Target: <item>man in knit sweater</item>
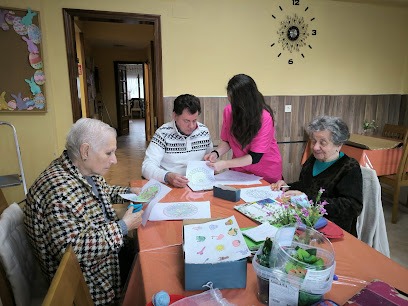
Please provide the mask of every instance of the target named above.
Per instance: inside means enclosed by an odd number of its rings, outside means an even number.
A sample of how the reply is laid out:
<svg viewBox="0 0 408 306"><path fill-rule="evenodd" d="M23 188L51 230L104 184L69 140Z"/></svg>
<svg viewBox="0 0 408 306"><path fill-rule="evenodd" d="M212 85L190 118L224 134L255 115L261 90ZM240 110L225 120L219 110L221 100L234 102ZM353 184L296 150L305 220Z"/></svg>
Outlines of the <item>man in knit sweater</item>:
<svg viewBox="0 0 408 306"><path fill-rule="evenodd" d="M173 121L163 124L155 133L146 151L145 157L142 166L142 175L148 179L155 179L161 182L167 183L175 187L185 187L189 181L185 176L188 161L198 161L203 160L204 155L213 151L213 146L208 128L197 120L201 112L200 100L195 96L188 94L184 94L177 97L174 102L173 113Z"/></svg>

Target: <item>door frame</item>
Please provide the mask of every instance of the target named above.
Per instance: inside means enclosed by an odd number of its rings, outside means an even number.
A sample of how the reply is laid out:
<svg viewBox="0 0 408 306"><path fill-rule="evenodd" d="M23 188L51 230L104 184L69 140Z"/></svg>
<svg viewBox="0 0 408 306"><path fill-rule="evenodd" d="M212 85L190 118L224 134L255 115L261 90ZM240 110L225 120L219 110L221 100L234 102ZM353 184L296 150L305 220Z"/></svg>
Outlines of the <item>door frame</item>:
<svg viewBox="0 0 408 306"><path fill-rule="evenodd" d="M154 116L157 118L158 126L160 126L164 123L163 106L163 84L162 61L161 28L161 19L160 15L154 15L133 13L115 12L87 10L63 8L63 16L67 56L70 89L72 112L74 122L82 117L81 109L81 105L77 95L78 90L76 78L78 73L75 36L74 19L79 18L84 20L114 22L135 24L136 23L148 23L154 26L153 50L154 60L152 61L153 83L151 87L153 92Z"/></svg>

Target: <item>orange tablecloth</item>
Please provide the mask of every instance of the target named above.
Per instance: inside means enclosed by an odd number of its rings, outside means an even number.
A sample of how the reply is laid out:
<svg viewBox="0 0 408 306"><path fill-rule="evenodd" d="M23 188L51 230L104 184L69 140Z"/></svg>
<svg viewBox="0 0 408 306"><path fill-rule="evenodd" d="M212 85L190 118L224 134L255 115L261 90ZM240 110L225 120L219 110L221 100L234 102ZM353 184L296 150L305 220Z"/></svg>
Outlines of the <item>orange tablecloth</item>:
<svg viewBox="0 0 408 306"><path fill-rule="evenodd" d="M187 296L199 293L202 291L184 291L184 270L182 250L182 221L165 221L153 222L149 221L146 226L138 229L138 235L140 250L133 269L130 274L126 293L124 297L123 305L144 305L151 300L152 295L160 290L164 290L171 294L177 294ZM344 238L332 241L336 254L336 275L351 277L369 281L376 279L380 279L408 293L408 270L383 255L346 232ZM183 189L174 189L161 201L193 201L195 197L197 201L210 200L212 217L226 217L234 215L240 227L255 226L254 222L237 211L233 209L235 203L212 197L212 191L201 193L192 193L188 188ZM223 296L236 305L262 305L257 299L257 280L252 264L248 263L247 272L247 285L245 289L222 289ZM326 294L326 298L330 298L341 305L363 287L363 285L354 286L334 284L331 291ZM140 186L140 182L131 182L131 186Z"/></svg>
<svg viewBox="0 0 408 306"><path fill-rule="evenodd" d="M162 199L161 202L174 202L179 201L183 202L190 201L210 201L211 216L223 218L229 217L234 214L240 227L245 227L256 226L255 222L240 213L235 213L234 206L245 202L242 200L236 203L213 197L213 191L199 192L192 192L188 186L184 188L175 188ZM164 247L176 245L181 245L182 241L182 221L148 221L144 227L138 228L137 233L140 251L156 250ZM130 186L141 187L141 181L132 181ZM268 183L264 181L262 184L267 185ZM240 186L244 188L249 186Z"/></svg>
<svg viewBox="0 0 408 306"><path fill-rule="evenodd" d="M184 277L183 258L181 246L169 247L159 251L140 252L131 275L124 300L123 305L144 305L151 300L152 295L160 290L164 290L171 294L177 294L185 296L197 294L203 291L184 291ZM336 253L336 268L335 273L340 276L346 276L368 281L375 279L380 279L408 293L408 270L378 252L349 234L345 232L345 239L332 242ZM258 289L256 275L251 263L247 264L247 284L245 289L221 289L223 296L229 301L238 305L262 305L257 299ZM330 299L342 305L364 286L357 283L357 286L333 284L332 289L324 297Z"/></svg>
<svg viewBox="0 0 408 306"><path fill-rule="evenodd" d="M397 172L398 165L402 155L402 148L384 149L373 150L365 149L348 145L343 145L341 151L347 155L354 158L358 161L360 165L369 168L376 170L377 176L379 176L394 174ZM311 149L308 142L305 148L302 158L301 163L303 164L311 154Z"/></svg>

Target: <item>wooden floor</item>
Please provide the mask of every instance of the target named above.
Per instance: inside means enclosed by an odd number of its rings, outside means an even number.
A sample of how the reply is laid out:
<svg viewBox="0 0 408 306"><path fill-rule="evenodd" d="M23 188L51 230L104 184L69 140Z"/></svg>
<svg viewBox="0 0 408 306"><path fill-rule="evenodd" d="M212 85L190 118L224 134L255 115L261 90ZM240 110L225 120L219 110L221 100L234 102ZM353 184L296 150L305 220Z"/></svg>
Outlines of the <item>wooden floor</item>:
<svg viewBox="0 0 408 306"><path fill-rule="evenodd" d="M144 119L130 120L130 135L118 137L118 145L117 154L118 163L111 168L105 177L107 181L111 184L127 186L131 179L141 179L141 165L144 157L147 144L145 140L145 136ZM391 224L391 199L383 195L383 204L387 230L391 254L391 258L402 265L408 268L408 241L407 237L408 229L408 207L401 207L399 220L397 224Z"/></svg>

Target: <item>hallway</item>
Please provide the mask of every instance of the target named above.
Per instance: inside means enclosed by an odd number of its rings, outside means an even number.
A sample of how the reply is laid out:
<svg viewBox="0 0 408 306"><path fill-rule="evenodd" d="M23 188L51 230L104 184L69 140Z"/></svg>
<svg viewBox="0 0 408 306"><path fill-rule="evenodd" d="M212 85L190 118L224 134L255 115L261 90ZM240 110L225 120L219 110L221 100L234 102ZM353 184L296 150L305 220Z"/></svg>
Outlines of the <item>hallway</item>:
<svg viewBox="0 0 408 306"><path fill-rule="evenodd" d="M105 176L108 183L113 184L127 186L131 179L141 179L141 165L144 157L147 144L145 140L145 134L144 119L136 119L130 121L129 130L129 135L118 137L117 153L118 164L113 166ZM408 268L408 241L407 237L408 229L408 210L407 206L400 207L400 216L397 224L391 224L391 213L392 199L387 195L383 195L383 205L391 256L393 260Z"/></svg>

